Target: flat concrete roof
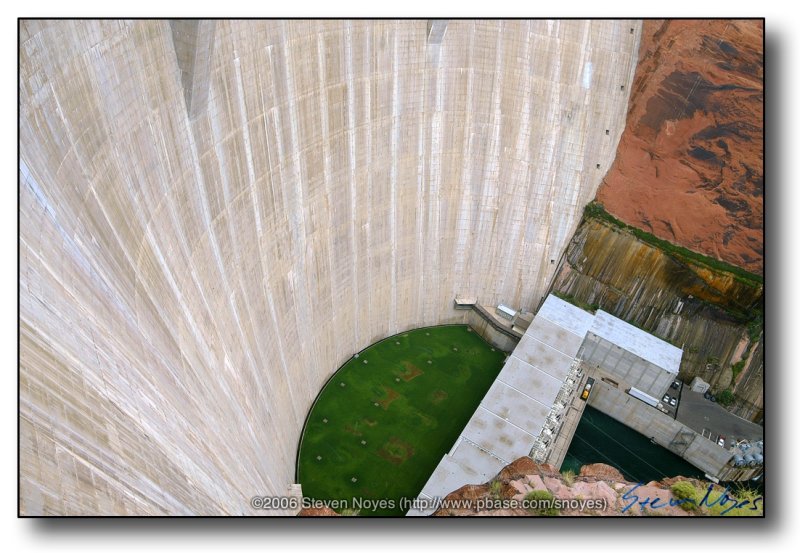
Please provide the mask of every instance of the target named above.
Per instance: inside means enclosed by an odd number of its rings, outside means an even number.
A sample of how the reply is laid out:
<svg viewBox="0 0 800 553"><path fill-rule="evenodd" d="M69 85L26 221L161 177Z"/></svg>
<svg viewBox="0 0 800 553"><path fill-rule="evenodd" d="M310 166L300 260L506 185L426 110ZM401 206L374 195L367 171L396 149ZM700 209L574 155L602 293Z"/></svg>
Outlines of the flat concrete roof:
<svg viewBox="0 0 800 553"><path fill-rule="evenodd" d="M528 327L534 327L532 333L536 338L564 354L574 358L584 340L585 336L579 336L552 322L542 317L537 317Z"/></svg>
<svg viewBox="0 0 800 553"><path fill-rule="evenodd" d="M423 509L410 509L407 516L426 516L431 514L436 510L435 501L441 499L466 484L482 484L486 482L485 474L495 475L510 462L499 459L482 450L464 438L460 437L450 455L445 455L418 497L430 501L430 505Z"/></svg>
<svg viewBox="0 0 800 553"><path fill-rule="evenodd" d="M563 382L514 356L507 359L507 362L496 379L544 405L551 407L561 387Z"/></svg>
<svg viewBox="0 0 800 553"><path fill-rule="evenodd" d="M573 360L573 357L567 355L538 339L536 333L536 329L530 333L526 333L520 341L511 356L518 358L557 379L563 381L568 373Z"/></svg>
<svg viewBox="0 0 800 553"><path fill-rule="evenodd" d="M583 339L594 321L595 316L551 294L547 298L537 313L537 318L541 317L567 330Z"/></svg>
<svg viewBox="0 0 800 553"><path fill-rule="evenodd" d="M531 434L538 435L544 425L551 406L543 404L527 395L504 382L496 380L491 387L484 400L485 403L493 406L493 412Z"/></svg>
<svg viewBox="0 0 800 553"><path fill-rule="evenodd" d="M588 329L592 315L579 310L580 314L572 312L574 308L551 295L545 303L548 307L545 311L562 324L547 320L537 314L464 429L448 455L443 458L419 495L423 499L442 497L466 484L484 483L495 475L506 465L520 457L528 455L543 427L585 335L577 335L584 327ZM430 514L431 509L416 510L408 511L410 516Z"/></svg>
<svg viewBox="0 0 800 553"><path fill-rule="evenodd" d="M458 462L462 462L462 466L469 466L475 470L478 474L496 474L510 462L492 455L481 449L471 442L466 439L460 439L455 449L451 454L452 458ZM464 482L469 484L476 483L481 484L485 483L485 479L478 482ZM448 491L444 490L442 495L449 493L455 490Z"/></svg>
<svg viewBox="0 0 800 553"><path fill-rule="evenodd" d="M485 482L485 477L481 474L468 466L466 467L452 458L450 455L445 455L423 488L421 493L430 498L441 498L454 491L466 484L480 484Z"/></svg>
<svg viewBox="0 0 800 553"><path fill-rule="evenodd" d="M489 453L504 460L508 463L529 453L536 437L522 430L481 405L473 415L462 433L462 437L472 442L480 448Z"/></svg>
<svg viewBox="0 0 800 553"><path fill-rule="evenodd" d="M589 331L599 337L604 339L673 374L678 374L682 355L682 350L602 310L598 310Z"/></svg>

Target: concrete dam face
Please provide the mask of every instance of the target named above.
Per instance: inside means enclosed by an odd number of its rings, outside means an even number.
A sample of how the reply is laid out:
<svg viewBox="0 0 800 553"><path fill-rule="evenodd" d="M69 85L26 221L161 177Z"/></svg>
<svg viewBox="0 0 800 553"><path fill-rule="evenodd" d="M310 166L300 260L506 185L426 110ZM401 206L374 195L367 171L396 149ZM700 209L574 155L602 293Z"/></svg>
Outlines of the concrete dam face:
<svg viewBox="0 0 800 553"><path fill-rule="evenodd" d="M260 514L248 504L252 495L285 495L293 482L298 441L307 412L326 379L353 354L377 340L410 328L466 320L452 305L456 294L535 310L585 207L612 162L623 127L639 44L639 21L161 21L22 21L20 29L20 321L20 511L24 514Z"/></svg>

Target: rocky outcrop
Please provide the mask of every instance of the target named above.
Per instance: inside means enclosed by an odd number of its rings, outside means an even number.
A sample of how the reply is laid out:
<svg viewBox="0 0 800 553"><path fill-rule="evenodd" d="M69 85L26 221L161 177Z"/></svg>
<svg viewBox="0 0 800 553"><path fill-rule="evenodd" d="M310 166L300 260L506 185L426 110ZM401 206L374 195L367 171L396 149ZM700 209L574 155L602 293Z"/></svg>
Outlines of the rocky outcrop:
<svg viewBox="0 0 800 553"><path fill-rule="evenodd" d="M627 122L615 160L598 191L597 198L610 213L627 223L671 242L714 257L759 274L763 274L763 22L754 20L649 20L644 22L638 64L631 93Z"/></svg>
<svg viewBox="0 0 800 553"><path fill-rule="evenodd" d="M310 508L305 508L300 511L297 516L302 517L331 517L342 516L332 509L328 507L308 507Z"/></svg>
<svg viewBox="0 0 800 553"><path fill-rule="evenodd" d="M450 494L444 500L444 507L434 512L433 516L637 516L645 515L666 516L701 516L721 513L702 505L702 495L712 485L708 503L712 503L726 491L721 487L707 482L679 477L668 478L658 482L638 483L627 482L617 469L603 464L584 465L579 475L561 474L551 465L538 465L529 458L523 457L506 466L493 480L481 485L466 485ZM684 508L672 489L674 483L686 481L697 491L693 501ZM560 507L550 511L531 507L523 501L534 497L541 498L549 497L560 500ZM745 506L734 514L748 514ZM726 501L730 507L733 496Z"/></svg>
<svg viewBox="0 0 800 553"><path fill-rule="evenodd" d="M589 479L593 478L597 480L616 481L624 481L625 479L621 472L615 468L605 464L599 463L592 464L581 466L579 476Z"/></svg>

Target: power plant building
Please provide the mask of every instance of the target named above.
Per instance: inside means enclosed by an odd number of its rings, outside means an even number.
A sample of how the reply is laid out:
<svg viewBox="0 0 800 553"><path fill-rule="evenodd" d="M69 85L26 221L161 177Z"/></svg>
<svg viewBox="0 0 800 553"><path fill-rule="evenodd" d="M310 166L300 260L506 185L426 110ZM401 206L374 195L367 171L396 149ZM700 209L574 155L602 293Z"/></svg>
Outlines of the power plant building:
<svg viewBox="0 0 800 553"><path fill-rule="evenodd" d="M620 380L619 384L625 387L634 387L656 398L660 398L668 389L678 374L682 355L682 350L602 310L598 310L592 324L578 353L578 357L591 366L598 367Z"/></svg>

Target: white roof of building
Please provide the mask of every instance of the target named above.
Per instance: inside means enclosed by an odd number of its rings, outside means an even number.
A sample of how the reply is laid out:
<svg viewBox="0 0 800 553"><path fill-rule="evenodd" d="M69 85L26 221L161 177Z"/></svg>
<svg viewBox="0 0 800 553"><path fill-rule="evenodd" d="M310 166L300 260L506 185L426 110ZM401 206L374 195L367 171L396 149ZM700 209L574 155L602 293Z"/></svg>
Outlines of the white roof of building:
<svg viewBox="0 0 800 553"><path fill-rule="evenodd" d="M481 405L475 412L460 436L468 440L483 450L501 459L507 464L518 458L529 454L537 435L532 435L524 430L510 423L492 411ZM495 475L489 474L489 478Z"/></svg>
<svg viewBox="0 0 800 553"><path fill-rule="evenodd" d="M536 317L536 319L530 324L528 328L535 332L536 339L559 351L560 352L574 358L583 343L585 336L579 336L556 324L542 317Z"/></svg>
<svg viewBox="0 0 800 553"><path fill-rule="evenodd" d="M521 339L511 356L517 358L551 376L562 381L562 383L569 371L574 358L563 353L549 344L537 338L538 331L538 327L534 327L531 332L527 332Z"/></svg>
<svg viewBox="0 0 800 553"><path fill-rule="evenodd" d="M546 299L537 314L537 318L541 317L567 330L583 339L591 326L595 316L551 294Z"/></svg>
<svg viewBox="0 0 800 553"><path fill-rule="evenodd" d="M518 458L529 454L543 426L573 362L573 357L564 352L579 348L580 340L576 344L572 334L584 327L581 342L588 328L584 314L591 320L592 315L551 296L545 303L552 317L563 324L535 324L541 317L541 310L527 330L459 437L450 453L443 458L418 497L425 499L443 497L466 483L483 483L495 476L504 466ZM430 513L433 509L411 509L408 514L412 516ZM568 308L576 309L579 313L571 313Z"/></svg>
<svg viewBox="0 0 800 553"><path fill-rule="evenodd" d="M483 400L485 404L494 406L493 412L503 419L533 435L538 435L545 423L552 405L542 403L538 400L532 401L530 396L502 381L496 380Z"/></svg>
<svg viewBox="0 0 800 553"><path fill-rule="evenodd" d="M602 310L598 310L589 331L602 338L673 374L678 374L682 355L682 350Z"/></svg>
<svg viewBox="0 0 800 553"><path fill-rule="evenodd" d="M513 309L503 304L497 305L497 309L513 317L514 316L516 315L516 311Z"/></svg>

